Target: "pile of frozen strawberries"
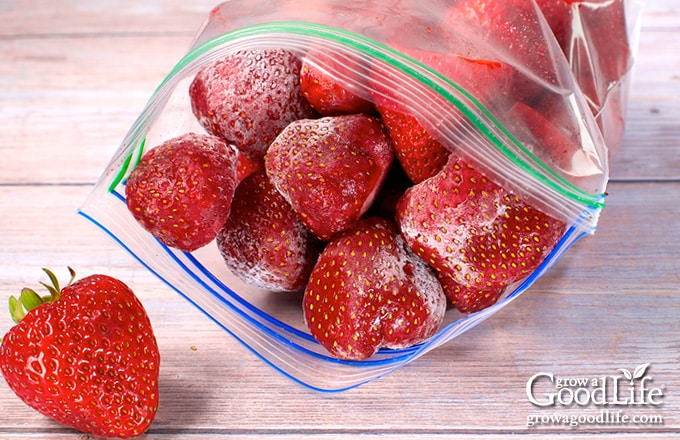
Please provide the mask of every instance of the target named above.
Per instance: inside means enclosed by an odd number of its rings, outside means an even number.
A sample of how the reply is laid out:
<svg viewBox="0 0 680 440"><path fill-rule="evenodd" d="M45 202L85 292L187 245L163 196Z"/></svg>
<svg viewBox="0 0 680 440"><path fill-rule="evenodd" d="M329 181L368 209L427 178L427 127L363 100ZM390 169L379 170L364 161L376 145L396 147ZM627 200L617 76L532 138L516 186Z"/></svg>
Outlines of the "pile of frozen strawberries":
<svg viewBox="0 0 680 440"><path fill-rule="evenodd" d="M177 136L147 151L126 182L126 202L131 213L144 228L166 245L189 252L207 245L217 245L228 269L251 286L278 292L304 291L302 306L304 319L312 335L334 356L345 359L366 359L382 347L403 348L422 342L438 331L449 305L466 314L493 305L506 290L532 273L545 259L564 234L567 225L527 203L498 182L491 181L451 145L441 145L400 100L399 91L376 78L377 64L359 71L316 52L313 57L278 48L236 51L202 68L192 80L189 90L192 112L205 131ZM513 68L500 62L449 55L422 53L418 55L483 103L498 96L509 96L522 87ZM549 160L556 164L573 147L568 137L528 100L516 100L508 111L513 119L523 119ZM366 83L361 94L349 84Z"/></svg>

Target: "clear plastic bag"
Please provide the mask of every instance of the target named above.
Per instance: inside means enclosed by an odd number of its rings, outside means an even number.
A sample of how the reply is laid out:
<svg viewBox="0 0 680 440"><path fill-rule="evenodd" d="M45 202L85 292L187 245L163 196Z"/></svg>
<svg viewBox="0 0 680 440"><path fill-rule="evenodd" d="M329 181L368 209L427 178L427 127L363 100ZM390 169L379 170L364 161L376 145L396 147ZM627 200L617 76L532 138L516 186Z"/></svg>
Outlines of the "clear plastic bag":
<svg viewBox="0 0 680 440"><path fill-rule="evenodd" d="M570 64L544 15L534 2L440 1L383 0L374 2L290 0L267 1L235 0L220 4L210 13L189 49L155 91L79 212L104 230L137 260L274 368L290 378L313 389L328 391L346 390L384 375L465 332L507 305L553 265L575 241L595 230L608 178L608 150L600 128L607 125L608 98L597 89L598 101L584 94ZM201 68L229 54L245 49L286 49L322 68L340 63L344 70L327 72L366 100L383 87L398 92L399 101L438 142L456 149L467 161L532 205L569 225L562 239L533 274L510 286L495 305L468 315L449 310L439 332L425 343L401 350L383 350L363 361L338 360L330 356L305 329L299 304L245 284L227 270L217 249L210 245L188 254L165 246L137 224L126 208L124 187L126 178L147 149L179 134L204 131L192 113L188 93L189 84ZM475 89L469 78L451 78L441 60L449 56L502 64L513 70L512 83L493 94ZM532 117L548 119L568 145L559 155L543 147L545 134L535 128ZM473 15L477 3L500 3L504 29ZM615 83L607 88L623 95L615 99L624 104L630 64ZM510 42L507 29L521 29ZM582 44L589 44L588 33L580 32ZM589 2L572 2L572 8L586 7Z"/></svg>
<svg viewBox="0 0 680 440"><path fill-rule="evenodd" d="M570 2L555 2L551 0L538 0L537 2L566 57L577 82L585 97L591 110L595 117L608 147L610 158L614 155L620 144L625 124L625 116L634 60L640 27L640 13L645 4L640 0L589 0Z"/></svg>

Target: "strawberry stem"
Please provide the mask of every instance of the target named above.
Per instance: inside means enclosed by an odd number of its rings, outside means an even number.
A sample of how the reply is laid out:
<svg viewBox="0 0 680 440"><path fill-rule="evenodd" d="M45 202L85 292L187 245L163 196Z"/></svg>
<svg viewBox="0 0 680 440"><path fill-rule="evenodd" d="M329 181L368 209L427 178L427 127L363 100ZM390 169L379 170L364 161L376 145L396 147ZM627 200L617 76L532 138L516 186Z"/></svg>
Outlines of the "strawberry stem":
<svg viewBox="0 0 680 440"><path fill-rule="evenodd" d="M16 297L12 296L9 299L9 304L10 314L12 318L15 323L19 323L25 315L24 309L22 307L19 301Z"/></svg>
<svg viewBox="0 0 680 440"><path fill-rule="evenodd" d="M14 322L18 323L30 312L43 304L57 302L60 298L61 289L57 278L50 269L42 268L50 280L51 284L40 282L48 291L49 295L40 297L33 289L27 288L23 288L18 298L12 295L9 299L9 306L10 314ZM71 285L74 280L76 275L74 270L70 267L67 268L71 276L68 285Z"/></svg>

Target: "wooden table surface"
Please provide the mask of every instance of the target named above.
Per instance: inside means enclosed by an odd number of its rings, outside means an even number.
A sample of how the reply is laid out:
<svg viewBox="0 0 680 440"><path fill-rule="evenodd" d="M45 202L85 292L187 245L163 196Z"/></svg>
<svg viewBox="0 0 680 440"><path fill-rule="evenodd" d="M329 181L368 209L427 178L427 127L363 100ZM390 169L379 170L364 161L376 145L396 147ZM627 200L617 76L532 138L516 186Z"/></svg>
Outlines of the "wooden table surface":
<svg viewBox="0 0 680 440"><path fill-rule="evenodd" d="M145 439L296 438L307 436L330 438L382 436L388 438L438 437L465 438L485 434L501 439L512 435L578 438L597 433L610 438L668 438L680 433L680 158L680 4L675 0L649 0L643 14L642 29L623 145L613 163L607 203L597 233L578 242L539 283L488 321L394 373L350 391L330 395L312 391L278 374L140 265L108 237L77 214L77 210L151 93L187 48L195 31L215 3L205 0L71 0L67 1L1 0L0 7L0 289L2 300L46 278L39 268L51 267L64 277L70 264L82 275L105 272L130 284L148 310L159 342L162 359L159 412ZM601 406L595 405L538 407L529 402L526 390L528 380L537 373L553 373L555 377L622 378L620 369L630 370L649 363L647 387L661 389L661 405ZM89 438L29 410L0 380L0 439L76 439ZM586 419L605 410L630 417L627 424ZM548 421L551 415L585 420L578 428ZM7 313L0 313L0 330L3 334L13 325ZM527 422L535 416L546 422L530 428Z"/></svg>

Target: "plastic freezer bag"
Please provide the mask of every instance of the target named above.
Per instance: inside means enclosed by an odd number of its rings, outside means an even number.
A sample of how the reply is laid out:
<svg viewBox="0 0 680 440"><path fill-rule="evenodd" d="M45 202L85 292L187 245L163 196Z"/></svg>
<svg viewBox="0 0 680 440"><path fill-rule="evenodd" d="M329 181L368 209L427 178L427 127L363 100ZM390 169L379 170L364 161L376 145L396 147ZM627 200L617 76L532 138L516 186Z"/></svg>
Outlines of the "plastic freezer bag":
<svg viewBox="0 0 680 440"><path fill-rule="evenodd" d="M349 389L389 373L454 338L496 313L529 287L579 238L594 231L603 206L608 174L608 151L596 118L549 23L534 2L519 0L508 2L478 0L450 1L304 1L300 0L260 1L228 1L213 9L188 51L155 91L79 212L104 230L137 260L274 368L294 380L316 390L335 391ZM308 331L303 318L298 296L253 287L229 272L214 242L192 252L179 251L156 239L137 223L127 208L125 190L127 178L146 152L167 140L188 133L205 133L205 128L193 113L188 90L198 71L240 51L283 49L317 68L358 97L406 112L432 139L514 195L566 225L563 235L534 271L507 285L497 303L470 314L448 310L437 332L422 343L402 349L382 349L365 360L343 360L330 355ZM472 65L472 72L502 72L491 82L469 73Z"/></svg>
<svg viewBox="0 0 680 440"><path fill-rule="evenodd" d="M619 147L624 129L625 115L640 24L640 13L645 4L640 0L588 0L571 2L567 1L537 0L537 2L566 57L578 84L587 100L589 107L595 116L609 150L611 157Z"/></svg>

